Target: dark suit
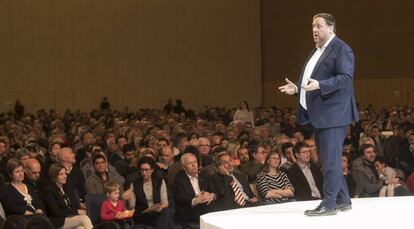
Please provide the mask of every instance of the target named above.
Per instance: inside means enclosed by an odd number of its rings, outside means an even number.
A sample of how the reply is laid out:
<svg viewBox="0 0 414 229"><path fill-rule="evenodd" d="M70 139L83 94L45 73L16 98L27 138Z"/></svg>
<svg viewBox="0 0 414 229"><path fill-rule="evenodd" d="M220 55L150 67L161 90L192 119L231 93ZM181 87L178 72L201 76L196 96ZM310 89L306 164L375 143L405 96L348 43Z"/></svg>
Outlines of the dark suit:
<svg viewBox="0 0 414 229"><path fill-rule="evenodd" d="M80 200L82 203L85 199L86 190L85 185L85 179L82 172L77 166L73 166L72 169L68 175L67 173L67 182L66 184L67 186L72 188L77 196Z"/></svg>
<svg viewBox="0 0 414 229"><path fill-rule="evenodd" d="M299 115L298 119L301 125L309 123L314 127L316 144L319 150L320 157L325 184L323 188L324 198L321 204L329 209L336 208L337 203L348 203L351 201L349 196L346 182L341 171L341 163L342 145L345 138L345 132L347 127L350 123L358 121L359 118L355 100L353 87L354 59L352 49L344 42L337 37L334 37L327 46L318 60L311 74L310 78L318 81L320 89L306 92L306 101L307 111L300 104L300 95L301 91L300 87L306 66L304 67L300 78L297 84L298 88L298 99ZM307 63L316 50L314 49L308 59Z"/></svg>
<svg viewBox="0 0 414 229"><path fill-rule="evenodd" d="M212 176L212 189L216 196L215 206L215 210L225 210L232 209L241 207L235 202L235 197L234 192L231 186L231 182L234 181L232 177L228 175L222 175L220 172ZM233 173L233 174L241 185L244 191L249 198L249 199L255 197L251 189L247 180L243 174Z"/></svg>
<svg viewBox="0 0 414 229"><path fill-rule="evenodd" d="M212 203L209 205L205 204L201 204L192 206L192 200L196 195L192 185L188 176L183 169L176 175L173 188L174 188L175 208L175 216L178 222L186 228L187 222L197 223L198 225L200 215L207 213L210 209ZM211 188L209 176L206 173L202 172L198 174L198 180L200 191L210 192Z"/></svg>
<svg viewBox="0 0 414 229"><path fill-rule="evenodd" d="M288 170L287 174L294 188L295 192L295 199L299 201L310 200L312 200L319 199L314 197L310 194L312 194L310 186L305 176L300 168L297 163L294 163L290 169ZM315 165L311 164L310 169L316 185L321 195L323 195L322 191L323 183L322 173L320 171Z"/></svg>

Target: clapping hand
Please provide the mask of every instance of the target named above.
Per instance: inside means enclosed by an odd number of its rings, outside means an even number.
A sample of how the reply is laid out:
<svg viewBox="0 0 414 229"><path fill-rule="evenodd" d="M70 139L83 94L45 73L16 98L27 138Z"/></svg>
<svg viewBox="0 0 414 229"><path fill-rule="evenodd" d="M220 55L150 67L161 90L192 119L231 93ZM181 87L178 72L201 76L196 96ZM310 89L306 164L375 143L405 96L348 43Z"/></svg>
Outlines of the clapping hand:
<svg viewBox="0 0 414 229"><path fill-rule="evenodd" d="M287 83L286 85L282 86L281 85L278 89L283 93L287 93L285 94L291 95L295 94L297 91L297 86L287 78L285 78L285 80Z"/></svg>

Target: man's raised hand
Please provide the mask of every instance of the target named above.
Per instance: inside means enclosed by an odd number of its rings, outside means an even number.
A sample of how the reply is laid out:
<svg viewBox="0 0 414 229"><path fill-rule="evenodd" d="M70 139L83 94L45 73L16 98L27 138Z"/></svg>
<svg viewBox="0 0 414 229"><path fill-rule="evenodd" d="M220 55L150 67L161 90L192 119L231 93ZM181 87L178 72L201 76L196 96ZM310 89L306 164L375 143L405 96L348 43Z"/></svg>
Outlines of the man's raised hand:
<svg viewBox="0 0 414 229"><path fill-rule="evenodd" d="M295 94L297 91L297 86L287 78L285 78L285 80L287 83L286 85L280 86L278 89L283 93L287 93L285 94L291 95Z"/></svg>

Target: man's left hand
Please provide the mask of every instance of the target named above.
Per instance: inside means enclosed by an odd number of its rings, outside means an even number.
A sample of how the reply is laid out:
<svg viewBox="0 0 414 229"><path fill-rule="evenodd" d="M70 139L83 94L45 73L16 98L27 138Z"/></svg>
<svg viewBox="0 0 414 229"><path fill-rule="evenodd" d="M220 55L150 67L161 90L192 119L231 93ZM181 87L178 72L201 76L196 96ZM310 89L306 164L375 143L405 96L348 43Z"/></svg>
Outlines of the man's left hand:
<svg viewBox="0 0 414 229"><path fill-rule="evenodd" d="M319 82L318 81L313 79L309 79L309 81L308 85L303 85L300 87L306 91L311 91L315 90L320 89L319 84Z"/></svg>

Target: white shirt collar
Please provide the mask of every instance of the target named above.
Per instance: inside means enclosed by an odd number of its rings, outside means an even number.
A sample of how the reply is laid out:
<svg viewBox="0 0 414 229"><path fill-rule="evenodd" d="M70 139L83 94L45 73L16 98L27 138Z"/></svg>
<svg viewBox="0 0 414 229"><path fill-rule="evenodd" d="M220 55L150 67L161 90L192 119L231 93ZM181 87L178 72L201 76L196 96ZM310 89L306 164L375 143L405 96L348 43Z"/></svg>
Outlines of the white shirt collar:
<svg viewBox="0 0 414 229"><path fill-rule="evenodd" d="M195 179L199 180L198 179L198 175L194 176L194 177L186 173L186 174L190 180Z"/></svg>
<svg viewBox="0 0 414 229"><path fill-rule="evenodd" d="M322 51L326 49L326 48L332 40L336 35L334 33L328 40L322 47L322 48L318 48L316 45L316 47L318 50L321 49Z"/></svg>

